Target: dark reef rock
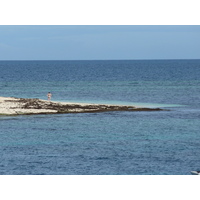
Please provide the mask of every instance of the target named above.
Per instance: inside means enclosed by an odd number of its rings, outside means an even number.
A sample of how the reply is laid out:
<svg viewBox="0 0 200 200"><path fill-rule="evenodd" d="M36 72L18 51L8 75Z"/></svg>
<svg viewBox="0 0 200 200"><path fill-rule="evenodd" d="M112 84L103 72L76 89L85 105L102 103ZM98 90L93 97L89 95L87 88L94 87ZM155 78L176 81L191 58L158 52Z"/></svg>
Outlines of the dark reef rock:
<svg viewBox="0 0 200 200"><path fill-rule="evenodd" d="M21 109L41 109L58 111L55 113L74 113L93 112L99 112L118 111L160 111L163 109L157 108L138 108L133 106L113 105L93 104L82 104L74 103L76 104L58 103L49 101L45 101L38 99L27 99L21 98L16 101L21 104Z"/></svg>

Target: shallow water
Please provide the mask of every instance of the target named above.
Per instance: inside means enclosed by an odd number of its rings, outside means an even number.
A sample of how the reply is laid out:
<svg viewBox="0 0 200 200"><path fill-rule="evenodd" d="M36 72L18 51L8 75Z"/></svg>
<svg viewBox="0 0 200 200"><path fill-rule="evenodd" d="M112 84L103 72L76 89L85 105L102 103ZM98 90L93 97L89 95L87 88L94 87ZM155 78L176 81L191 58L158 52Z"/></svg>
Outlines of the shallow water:
<svg viewBox="0 0 200 200"><path fill-rule="evenodd" d="M166 107L171 111L147 112L118 112L96 113L68 114L22 116L0 116L0 154L1 158L0 169L0 174L134 174L190 174L190 171L200 169L200 164L198 157L200 150L200 125L199 121L200 113L200 98L199 94L200 78L200 60L162 60L152 61L24 61L0 61L0 82L1 96L10 96L46 99L46 93L52 91L54 101L67 101L132 105L154 107Z"/></svg>

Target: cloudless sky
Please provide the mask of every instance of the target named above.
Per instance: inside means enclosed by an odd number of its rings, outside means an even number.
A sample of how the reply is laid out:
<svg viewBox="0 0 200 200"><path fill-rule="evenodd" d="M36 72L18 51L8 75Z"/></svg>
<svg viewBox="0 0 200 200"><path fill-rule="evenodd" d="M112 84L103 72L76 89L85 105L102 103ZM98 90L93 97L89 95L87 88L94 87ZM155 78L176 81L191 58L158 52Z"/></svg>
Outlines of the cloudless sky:
<svg viewBox="0 0 200 200"><path fill-rule="evenodd" d="M38 26L33 25L29 26L25 25L24 26L0 25L0 60L91 60L114 59L200 59L200 26L187 25L183 26L164 26L154 25L156 26L120 25L113 26L93 25L83 26L75 25L65 25L61 26L57 25L52 25L46 26L42 25Z"/></svg>

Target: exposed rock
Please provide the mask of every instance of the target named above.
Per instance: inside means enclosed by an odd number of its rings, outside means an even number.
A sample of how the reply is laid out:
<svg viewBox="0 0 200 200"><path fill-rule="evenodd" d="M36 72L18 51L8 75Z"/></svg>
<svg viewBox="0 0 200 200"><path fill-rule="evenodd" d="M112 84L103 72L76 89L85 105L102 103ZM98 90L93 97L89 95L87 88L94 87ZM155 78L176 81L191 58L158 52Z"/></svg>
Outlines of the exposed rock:
<svg viewBox="0 0 200 200"><path fill-rule="evenodd" d="M68 113L77 113L94 112L98 112L119 111L160 111L163 109L157 108L140 108L132 106L114 105L93 104L65 103L54 102L41 100L39 99L11 98L7 98L0 102L0 114L16 115L25 114L37 114Z"/></svg>

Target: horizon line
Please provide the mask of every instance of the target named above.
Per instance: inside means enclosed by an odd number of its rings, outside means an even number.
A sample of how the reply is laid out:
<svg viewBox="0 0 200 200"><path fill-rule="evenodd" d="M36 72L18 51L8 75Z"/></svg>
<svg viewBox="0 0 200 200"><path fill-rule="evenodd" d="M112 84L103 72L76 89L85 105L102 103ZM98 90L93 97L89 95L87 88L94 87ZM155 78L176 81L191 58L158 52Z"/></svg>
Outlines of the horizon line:
<svg viewBox="0 0 200 200"><path fill-rule="evenodd" d="M0 61L118 61L133 60L200 60L200 58L153 58L151 59L145 58L143 59L15 59L17 60L13 59L7 60L9 59L1 60L0 58Z"/></svg>

